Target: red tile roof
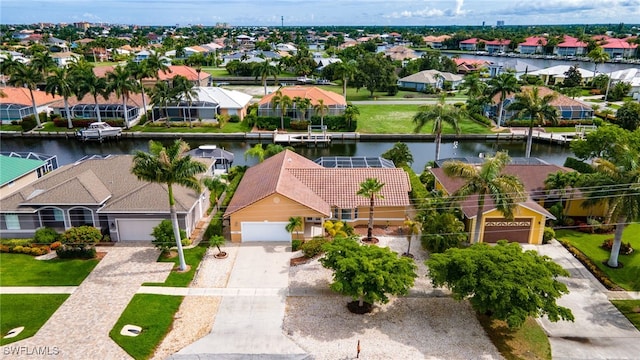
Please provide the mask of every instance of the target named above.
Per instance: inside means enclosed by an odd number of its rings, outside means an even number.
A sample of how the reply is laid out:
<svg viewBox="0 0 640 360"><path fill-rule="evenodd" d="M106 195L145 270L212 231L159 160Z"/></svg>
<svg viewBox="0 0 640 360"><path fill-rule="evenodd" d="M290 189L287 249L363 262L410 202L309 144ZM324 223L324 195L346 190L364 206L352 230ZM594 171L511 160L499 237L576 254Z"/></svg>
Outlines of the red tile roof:
<svg viewBox="0 0 640 360"><path fill-rule="evenodd" d="M342 95L316 87L297 86L285 87L280 89L281 93L288 96L292 99L296 97L311 99L312 106L318 104L318 99L323 99L324 105L331 106L339 105L346 106L347 103L345 99ZM258 103L261 105L270 103L275 93L271 93L261 99Z"/></svg>
<svg viewBox="0 0 640 360"><path fill-rule="evenodd" d="M28 88L23 88L9 87L5 87L1 89L6 95L6 97L0 97L0 103L5 104L18 104L28 106L32 106L32 102L30 93ZM59 100L63 98L58 96L54 97L48 94L43 91L38 90L34 90L33 92L35 100L37 106L41 106L53 103Z"/></svg>
<svg viewBox="0 0 640 360"><path fill-rule="evenodd" d="M524 42L518 44L521 46L536 46L534 47L541 46L545 46L547 43L547 38L539 36L534 36L530 37L527 37Z"/></svg>
<svg viewBox="0 0 640 360"><path fill-rule="evenodd" d="M468 39L465 40L461 41L460 40L460 44L476 44L480 41L476 38L472 38Z"/></svg>
<svg viewBox="0 0 640 360"><path fill-rule="evenodd" d="M607 38L599 45L603 48L608 49L634 49L638 47L638 44L633 43L633 44L628 42L628 39L608 38Z"/></svg>
<svg viewBox="0 0 640 360"><path fill-rule="evenodd" d="M574 48L574 47L578 48L582 47L586 48L587 47L587 43L583 42L576 38L566 35L564 37L564 41L558 44L557 46L560 47L567 47Z"/></svg>
<svg viewBox="0 0 640 360"><path fill-rule="evenodd" d="M485 44L486 45L493 45L497 46L508 45L511 43L511 40L505 39L499 39L495 40L492 40L488 41L482 40Z"/></svg>

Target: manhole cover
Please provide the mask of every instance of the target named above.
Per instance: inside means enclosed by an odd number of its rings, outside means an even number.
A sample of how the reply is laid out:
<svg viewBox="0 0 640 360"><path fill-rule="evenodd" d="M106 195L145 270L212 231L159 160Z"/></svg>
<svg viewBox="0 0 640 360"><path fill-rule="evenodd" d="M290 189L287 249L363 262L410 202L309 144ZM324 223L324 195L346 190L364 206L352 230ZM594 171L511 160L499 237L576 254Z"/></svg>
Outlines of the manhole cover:
<svg viewBox="0 0 640 360"><path fill-rule="evenodd" d="M141 327L134 325L128 324L124 326L123 327L120 333L120 334L124 336L136 337L137 336L141 333L142 329Z"/></svg>
<svg viewBox="0 0 640 360"><path fill-rule="evenodd" d="M24 326L16 328L10 330L4 337L5 338L11 338L15 337L21 333L24 329Z"/></svg>

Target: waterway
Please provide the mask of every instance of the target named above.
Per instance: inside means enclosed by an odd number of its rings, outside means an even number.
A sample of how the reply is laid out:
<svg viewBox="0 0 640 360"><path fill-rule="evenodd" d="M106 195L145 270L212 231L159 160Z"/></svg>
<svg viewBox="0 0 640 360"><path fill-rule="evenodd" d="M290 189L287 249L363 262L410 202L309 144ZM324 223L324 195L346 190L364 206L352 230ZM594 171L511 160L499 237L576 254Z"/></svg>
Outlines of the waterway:
<svg viewBox="0 0 640 360"><path fill-rule="evenodd" d="M57 156L59 166L72 163L87 155L132 154L139 150L148 151L148 144L146 140L129 139L107 142L84 142L73 139L11 138L3 138L0 142L0 151L29 152L43 153ZM296 147L296 152L310 159L315 159L322 156L379 156L384 152L393 147L395 141L335 141L328 147ZM507 151L513 157L523 157L525 152L525 141L503 141L491 142L467 140L463 141L446 141L441 144L441 158L473 156L477 156L481 153L489 155L499 151ZM193 148L206 144L216 145L234 153L235 157L234 165L252 165L256 164L256 159L252 158L245 159L243 153L258 142L236 141L224 141L188 140L189 144ZM534 143L532 149L532 155L553 164L562 165L567 157L573 155L568 146L539 143ZM426 163L435 159L435 145L433 141L406 141L408 146L414 158L413 169L419 173L423 170Z"/></svg>

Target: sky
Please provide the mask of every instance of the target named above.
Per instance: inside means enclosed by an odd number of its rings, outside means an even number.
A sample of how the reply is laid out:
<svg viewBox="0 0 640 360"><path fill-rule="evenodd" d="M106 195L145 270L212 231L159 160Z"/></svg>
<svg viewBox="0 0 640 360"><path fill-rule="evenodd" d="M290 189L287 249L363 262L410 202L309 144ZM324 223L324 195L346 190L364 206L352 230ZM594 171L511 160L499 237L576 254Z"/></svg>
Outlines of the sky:
<svg viewBox="0 0 640 360"><path fill-rule="evenodd" d="M488 25L495 25L500 19L507 25L624 23L631 24L640 24L640 0L0 0L0 23L5 24L28 24L40 22L67 23L82 21L97 23L150 25L214 25L218 23L227 23L233 26L257 25L262 26L280 26L282 17L284 26L352 25L480 25L484 22Z"/></svg>

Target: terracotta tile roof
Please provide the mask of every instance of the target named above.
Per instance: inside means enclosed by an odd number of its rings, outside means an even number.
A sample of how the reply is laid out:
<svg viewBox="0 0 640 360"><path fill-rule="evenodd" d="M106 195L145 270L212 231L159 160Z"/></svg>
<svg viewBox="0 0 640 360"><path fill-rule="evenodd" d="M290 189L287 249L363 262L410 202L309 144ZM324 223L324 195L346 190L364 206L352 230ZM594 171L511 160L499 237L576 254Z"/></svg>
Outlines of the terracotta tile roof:
<svg viewBox="0 0 640 360"><path fill-rule="evenodd" d="M457 58L452 58L452 59L457 66L463 65L464 64L476 67L479 67L484 66L489 64L490 62L486 60L473 59Z"/></svg>
<svg viewBox="0 0 640 360"><path fill-rule="evenodd" d="M479 41L483 41L486 45L497 45L495 46L509 45L511 42L511 40L505 39L498 39L496 40L488 40L490 41L481 40Z"/></svg>
<svg viewBox="0 0 640 360"><path fill-rule="evenodd" d="M425 36L423 37L423 41L426 43L440 43L445 41L451 38L451 36L447 35L434 36L430 35L429 36Z"/></svg>
<svg viewBox="0 0 640 360"><path fill-rule="evenodd" d="M402 169L364 168L349 169L343 168L325 168L289 150L280 153L249 169L243 178L224 216L226 216L245 208L270 195L277 193L328 216L333 205L342 208L351 208L368 205L368 200L356 195L360 183L373 177L386 184L383 188L381 194L385 197L376 201L377 206L410 206L409 194L410 186L407 174Z"/></svg>
<svg viewBox="0 0 640 360"><path fill-rule="evenodd" d="M476 38L472 38L468 39L465 40L461 41L460 40L460 44L476 44L480 41Z"/></svg>
<svg viewBox="0 0 640 360"><path fill-rule="evenodd" d="M603 47L601 48L610 49L634 49L638 47L638 44L633 43L633 44L628 42L627 39L609 38L599 46Z"/></svg>
<svg viewBox="0 0 640 360"><path fill-rule="evenodd" d="M197 81L200 76L201 81L211 76L207 72L201 72L199 76L195 68L183 65L173 65L169 66L169 70L166 74L159 70L159 80L169 80L174 78L175 76L180 75L185 77L191 81Z"/></svg>
<svg viewBox="0 0 640 360"><path fill-rule="evenodd" d="M557 47L572 47L570 48L577 47L587 47L587 43L583 42L576 38L566 35L564 37L564 41L558 44Z"/></svg>
<svg viewBox="0 0 640 360"><path fill-rule="evenodd" d="M574 170L556 165L549 165L508 165L504 168L503 173L516 176L522 181L526 191L529 195L526 201L520 204L549 217L553 216L534 200L540 197L544 188L544 180L551 174L560 171L566 172ZM442 168L433 168L429 170L435 175L436 179L444 188L448 194L452 194L460 188L464 184L464 180L459 178L448 177ZM462 201L460 205L467 218L471 218L476 217L478 197L477 195L473 195ZM486 212L495 209L495 203L487 196L483 212Z"/></svg>
<svg viewBox="0 0 640 360"><path fill-rule="evenodd" d="M316 87L292 86L290 87L284 87L280 89L283 95L288 95L292 100L296 97L307 98L311 100L312 105L317 105L319 99L324 99L324 105L330 106L339 105L346 106L346 100L342 95ZM261 99L258 103L261 105L270 103L275 93L271 93Z"/></svg>
<svg viewBox="0 0 640 360"><path fill-rule="evenodd" d="M547 43L547 39L546 37L538 36L533 36L531 37L527 37L524 42L519 43L520 46L535 46L533 47L541 46L545 46Z"/></svg>
<svg viewBox="0 0 640 360"><path fill-rule="evenodd" d="M122 104L122 97L117 96L117 93L111 92L106 100L103 96L98 96L98 104ZM91 94L86 94L81 100L74 96L68 99L68 103L70 107L80 104L94 104L94 100ZM130 93L127 99L127 105L142 108L143 104L142 99L142 93ZM52 105L52 107L59 108L64 108L64 101L61 99ZM145 94L147 104L149 104L150 98Z"/></svg>
<svg viewBox="0 0 640 360"><path fill-rule="evenodd" d="M37 204L100 204L106 201L105 205L98 212L121 212L168 213L168 198L166 186L138 180L130 171L133 160L133 155L120 155L109 157L105 159L93 159L67 165L47 174L16 192L2 199L2 212L33 212ZM198 194L191 190L180 186L174 186L174 194L178 212L188 212L198 198ZM212 160L201 158L196 159L211 167Z"/></svg>
<svg viewBox="0 0 640 360"><path fill-rule="evenodd" d="M32 106L32 102L30 93L28 88L23 88L9 87L5 87L1 89L6 95L6 97L0 97L0 104L18 104L28 106ZM48 94L43 91L38 90L34 90L33 92L35 100L37 106L41 106L53 103L57 101L62 100L62 97L56 96L54 97Z"/></svg>

